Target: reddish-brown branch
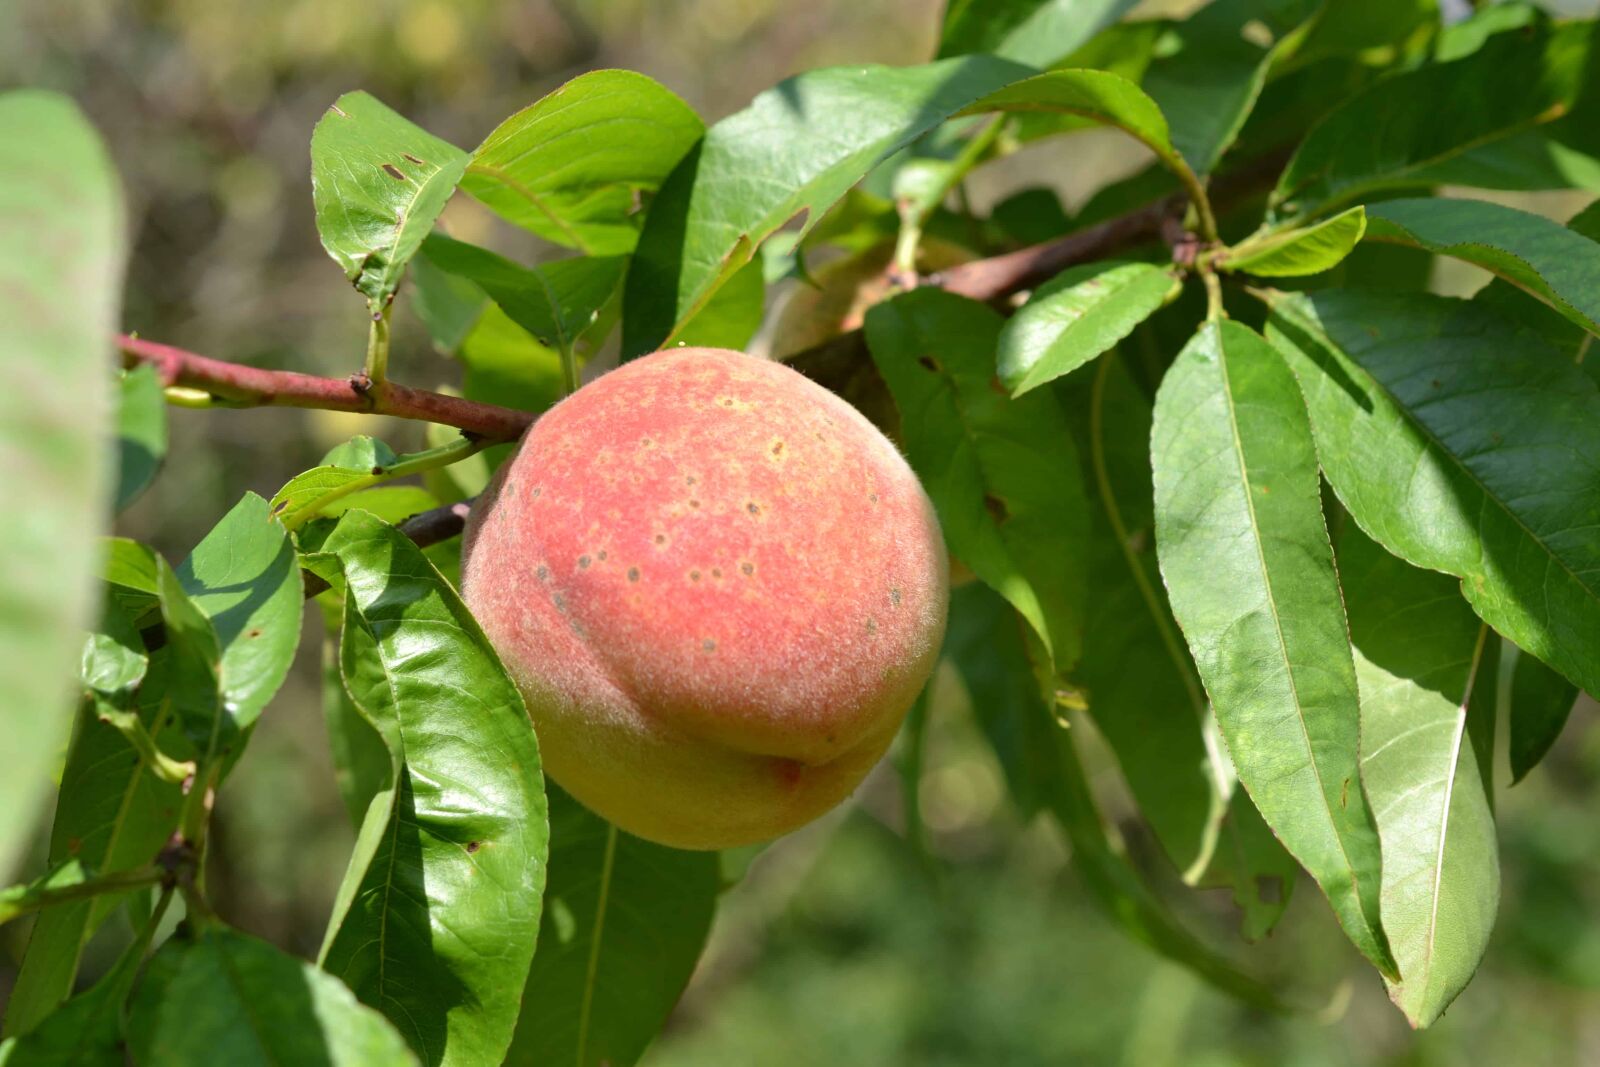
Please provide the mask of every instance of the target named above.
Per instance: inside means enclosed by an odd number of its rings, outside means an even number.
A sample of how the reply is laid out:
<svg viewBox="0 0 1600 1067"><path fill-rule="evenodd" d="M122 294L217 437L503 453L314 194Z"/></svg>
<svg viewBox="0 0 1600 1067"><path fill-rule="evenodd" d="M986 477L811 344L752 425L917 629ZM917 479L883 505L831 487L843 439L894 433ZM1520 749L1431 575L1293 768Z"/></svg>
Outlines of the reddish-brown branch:
<svg viewBox="0 0 1600 1067"><path fill-rule="evenodd" d="M391 383L372 384L361 373L346 379L327 378L290 371L262 369L208 358L168 345L119 334L118 341L126 367L146 363L156 367L164 385L199 389L225 402L242 406L282 406L376 413L445 424L488 439L507 440L518 438L536 418L530 413Z"/></svg>

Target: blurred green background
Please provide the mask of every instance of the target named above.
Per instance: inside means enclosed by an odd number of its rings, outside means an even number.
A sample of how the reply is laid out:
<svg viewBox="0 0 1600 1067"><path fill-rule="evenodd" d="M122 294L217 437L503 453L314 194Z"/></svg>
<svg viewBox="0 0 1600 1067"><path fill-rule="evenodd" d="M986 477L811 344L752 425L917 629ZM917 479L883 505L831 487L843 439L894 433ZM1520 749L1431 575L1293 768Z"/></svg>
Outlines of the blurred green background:
<svg viewBox="0 0 1600 1067"><path fill-rule="evenodd" d="M974 730L958 681L942 677L932 706L930 755L919 789L935 856L926 864L903 842L900 785L887 761L846 809L766 850L725 900L703 965L647 1065L797 1064L1600 1064L1600 820L1593 817L1600 748L1590 705L1579 709L1559 748L1529 780L1500 798L1505 891L1496 939L1481 975L1434 1030L1414 1036L1337 930L1316 888L1303 882L1279 931L1265 944L1245 947L1219 894L1168 893L1193 925L1308 1009L1284 1019L1244 1009L1124 937L1094 906L1074 874L1070 852L1048 824L1020 825L1007 808L1000 774ZM366 327L362 304L318 245L311 210L307 140L315 120L341 91L363 87L441 136L470 147L502 118L586 69L620 65L653 75L714 121L782 77L816 66L861 61L916 63L932 53L941 6L938 0L373 0L361 5L295 0L258 4L194 0L12 0L0 3L0 85L47 85L73 94L106 136L128 187L131 253L124 319L128 328L217 357L341 376L360 366ZM317 701L317 615L309 611L303 656L220 799L214 880L220 912L239 925L301 954L314 955L353 837L335 789ZM374 432L402 450L420 445L419 428L340 414L270 411L172 413L172 453L161 479L117 524L177 560L246 489L268 494L353 432ZM980 205L1024 177L1048 174L1070 203L1141 161L1116 138L1085 134L1028 150L978 187ZM457 381L456 368L433 354L402 299L396 325L396 377L430 387ZM1177 883L1139 827L1107 760L1097 760L1097 785L1132 855L1169 889ZM456 234L534 255L465 203L446 216ZM26 931L8 926L0 938L0 998L9 986ZM1477 284L1476 276L1443 279L1453 291Z"/></svg>

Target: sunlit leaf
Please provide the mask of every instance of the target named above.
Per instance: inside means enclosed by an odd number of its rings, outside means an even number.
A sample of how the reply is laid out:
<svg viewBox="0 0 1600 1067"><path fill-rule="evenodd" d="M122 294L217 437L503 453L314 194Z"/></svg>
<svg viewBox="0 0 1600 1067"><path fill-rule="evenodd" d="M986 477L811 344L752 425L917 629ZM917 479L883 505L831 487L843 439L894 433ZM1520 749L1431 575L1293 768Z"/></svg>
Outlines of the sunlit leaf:
<svg viewBox="0 0 1600 1067"><path fill-rule="evenodd" d="M1041 68L1049 66L1086 42L1099 30L1113 23L1135 4L1136 0L951 0L945 13L938 55L942 58L972 53L987 53Z"/></svg>
<svg viewBox="0 0 1600 1067"><path fill-rule="evenodd" d="M154 478L166 454L167 434L165 399L160 381L153 367L145 365L128 372L121 381L118 415L118 468L114 507L119 511L140 495Z"/></svg>
<svg viewBox="0 0 1600 1067"><path fill-rule="evenodd" d="M1359 705L1343 607L1321 505L1316 456L1304 406L1292 374L1268 344L1246 326L1226 321L1205 324L1168 371L1157 396L1151 445L1154 472L1156 540L1162 576L1240 777L1267 823L1325 891L1342 926L1361 952L1387 975L1396 972L1379 919L1379 840L1359 775Z"/></svg>
<svg viewBox="0 0 1600 1067"><path fill-rule="evenodd" d="M345 595L341 665L346 692L389 749L391 774L370 801L323 946L322 965L390 1019L426 1064L498 1063L509 1045L538 928L548 835L539 751L519 694L458 595L405 535L364 512L351 511L304 558Z"/></svg>
<svg viewBox="0 0 1600 1067"><path fill-rule="evenodd" d="M374 308L383 307L396 291L406 268L457 186L469 160L466 153L418 127L365 92L351 92L340 97L317 124L311 142L313 196L318 230L325 248Z"/></svg>
<svg viewBox="0 0 1600 1067"><path fill-rule="evenodd" d="M1354 250L1367 228L1365 209L1359 206L1307 227L1270 232L1258 238L1248 239L1233 247L1222 262L1225 269L1265 277L1292 277L1316 274L1336 266Z"/></svg>
<svg viewBox="0 0 1600 1067"><path fill-rule="evenodd" d="M1354 520L1385 548L1415 565L1456 575L1469 602L1486 622L1584 688L1600 691L1600 541L1592 535L1600 521L1600 391L1573 362L1545 344L1538 335L1471 303L1420 294L1338 291L1301 295L1275 303L1270 323L1273 340L1292 363L1310 408L1322 470Z"/></svg>

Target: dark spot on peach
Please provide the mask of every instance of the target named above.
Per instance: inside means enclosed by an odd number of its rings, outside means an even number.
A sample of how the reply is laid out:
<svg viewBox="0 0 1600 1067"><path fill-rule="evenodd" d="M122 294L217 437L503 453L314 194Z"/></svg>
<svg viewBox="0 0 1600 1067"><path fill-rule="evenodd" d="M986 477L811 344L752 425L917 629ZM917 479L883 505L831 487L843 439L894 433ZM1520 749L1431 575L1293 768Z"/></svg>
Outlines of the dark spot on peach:
<svg viewBox="0 0 1600 1067"><path fill-rule="evenodd" d="M689 499L689 506L692 508L699 508L701 502L697 499Z"/></svg>
<svg viewBox="0 0 1600 1067"><path fill-rule="evenodd" d="M636 567L631 567L627 572L627 577L630 582L637 582L640 577L640 570Z"/></svg>
<svg viewBox="0 0 1600 1067"><path fill-rule="evenodd" d="M754 571L754 565L749 562L742 563L740 568L742 573L747 576L753 575Z"/></svg>
<svg viewBox="0 0 1600 1067"><path fill-rule="evenodd" d="M748 512L752 515L759 515L761 510L759 506L753 502L749 502L747 505Z"/></svg>
<svg viewBox="0 0 1600 1067"><path fill-rule="evenodd" d="M872 503L877 503L879 499L878 495L874 492L869 494L869 501Z"/></svg>
<svg viewBox="0 0 1600 1067"><path fill-rule="evenodd" d="M901 604L901 591L897 588L891 588L889 592L890 601L892 606L897 607Z"/></svg>
<svg viewBox="0 0 1600 1067"><path fill-rule="evenodd" d="M877 633L878 625L874 618L869 617L866 623L866 631L869 635Z"/></svg>
<svg viewBox="0 0 1600 1067"><path fill-rule="evenodd" d="M716 642L712 639L707 638L703 640L702 645L703 650L707 652L714 652L716 649Z"/></svg>
<svg viewBox="0 0 1600 1067"><path fill-rule="evenodd" d="M653 542L659 545L666 543L666 536L663 534L656 534Z"/></svg>
<svg viewBox="0 0 1600 1067"><path fill-rule="evenodd" d="M775 457L781 457L785 447L784 442L780 440L774 443L771 450L771 454Z"/></svg>
<svg viewBox="0 0 1600 1067"><path fill-rule="evenodd" d="M540 565L536 570L536 577L541 581L545 581L548 579L549 573L548 567L544 565Z"/></svg>
<svg viewBox="0 0 1600 1067"><path fill-rule="evenodd" d="M587 555L581 555L578 559L577 563L581 569L585 569L589 567L592 559Z"/></svg>
<svg viewBox="0 0 1600 1067"><path fill-rule="evenodd" d="M604 561L608 558L608 554L606 550L601 550L597 556L598 560Z"/></svg>
<svg viewBox="0 0 1600 1067"><path fill-rule="evenodd" d="M537 499L542 494L542 488L535 486L531 492L531 497Z"/></svg>
<svg viewBox="0 0 1600 1067"><path fill-rule="evenodd" d="M693 569L689 572L689 576L692 581L698 582L701 577L701 572L697 569Z"/></svg>
<svg viewBox="0 0 1600 1067"><path fill-rule="evenodd" d="M685 482L686 485L691 486L695 485L697 481L695 477L691 475L686 477Z"/></svg>
<svg viewBox="0 0 1600 1067"><path fill-rule="evenodd" d="M713 578L722 578L722 571L718 568L712 568L711 574Z"/></svg>
<svg viewBox="0 0 1600 1067"><path fill-rule="evenodd" d="M565 614L567 610L565 599L561 594L556 593L552 595L552 601L558 612Z"/></svg>

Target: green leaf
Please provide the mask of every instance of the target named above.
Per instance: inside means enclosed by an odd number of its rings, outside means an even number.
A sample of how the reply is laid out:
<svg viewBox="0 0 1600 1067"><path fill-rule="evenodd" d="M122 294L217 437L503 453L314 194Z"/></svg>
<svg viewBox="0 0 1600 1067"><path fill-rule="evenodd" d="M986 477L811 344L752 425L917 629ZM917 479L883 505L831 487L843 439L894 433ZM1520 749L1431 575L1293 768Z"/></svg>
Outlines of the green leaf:
<svg viewBox="0 0 1600 1067"><path fill-rule="evenodd" d="M1208 703L1168 605L1154 556L1150 448L1151 406L1114 353L1103 360L1092 383L1076 383L1077 402L1067 410L1083 451L1090 459L1095 491L1084 658L1074 679L1087 690L1088 710L1115 754L1136 801L1174 865L1188 884L1229 886L1243 914L1245 935L1253 940L1268 934L1287 906L1298 868L1260 820L1217 738Z"/></svg>
<svg viewBox="0 0 1600 1067"><path fill-rule="evenodd" d="M1268 824L1325 891L1346 934L1383 973L1396 974L1379 919L1380 861L1378 836L1360 784L1357 686L1333 558L1321 509L1316 457L1303 403L1292 374L1265 341L1242 324L1206 323L1168 371L1157 395L1151 441L1158 557L1176 618L1184 632L1241 780Z"/></svg>
<svg viewBox="0 0 1600 1067"><path fill-rule="evenodd" d="M1163 267L1139 262L1087 264L1070 268L1033 292L1027 303L1006 324L999 337L997 357L1000 380L1018 396L1076 369L1114 346L1166 301L1180 283Z"/></svg>
<svg viewBox="0 0 1600 1067"><path fill-rule="evenodd" d="M1429 198L1387 201L1371 208L1368 238L1406 244L1473 263L1535 294L1582 328L1600 334L1600 243L1542 216L1486 201Z"/></svg>
<svg viewBox="0 0 1600 1067"><path fill-rule="evenodd" d="M1600 631L1600 546L1592 532L1600 522L1600 392L1578 367L1529 332L1472 303L1425 295L1339 291L1297 296L1273 305L1271 337L1290 359L1310 408L1322 469L1352 518L1381 545L1414 565L1457 575L1474 610L1496 630L1588 690L1600 692L1600 661L1593 635Z"/></svg>
<svg viewBox="0 0 1600 1067"><path fill-rule="evenodd" d="M345 687L363 716L376 727L391 752L391 776L370 803L323 945L322 966L347 982L361 1000L388 1015L426 1064L498 1063L509 1045L538 928L548 837L539 751L519 693L456 593L405 535L361 511L344 515L305 561L331 582L343 577L345 608L341 661Z"/></svg>
<svg viewBox="0 0 1600 1067"><path fill-rule="evenodd" d="M118 413L118 473L114 501L115 510L120 511L141 494L154 478L167 452L167 425L163 387L153 365L143 365L126 373L120 382L120 403Z"/></svg>
<svg viewBox="0 0 1600 1067"><path fill-rule="evenodd" d="M1512 783L1520 782L1548 753L1564 728L1579 695L1577 687L1534 657L1518 650L1511 676L1509 723L1509 752Z"/></svg>
<svg viewBox="0 0 1600 1067"><path fill-rule="evenodd" d="M1318 11L1319 4L1312 0L1215 0L1175 26L1160 55L1149 65L1141 84L1170 122L1174 144L1196 173L1209 173L1239 133L1259 97L1274 59L1298 40L1295 28ZM1245 36L1245 27L1252 24L1274 37L1270 47Z"/></svg>
<svg viewBox="0 0 1600 1067"><path fill-rule="evenodd" d="M1100 30L1116 22L1137 0L951 0L944 17L938 54L939 58L975 53L987 53L1039 68L1048 67L1081 46Z"/></svg>
<svg viewBox="0 0 1600 1067"><path fill-rule="evenodd" d="M1547 131L1550 127L1539 127L1491 142L1421 170L1414 175L1416 184L1432 186L1451 185L1497 190L1528 191L1571 189L1600 193L1600 160L1588 152L1568 146Z"/></svg>
<svg viewBox="0 0 1600 1067"><path fill-rule="evenodd" d="M414 1065L419 1062L385 1018L359 1003L337 979L257 939L220 927L209 927L195 937L170 939L152 961L131 1005L129 1024L132 1059L143 1067L174 1067L202 1063L239 1065L314 1064L323 1067L380 1067Z"/></svg>
<svg viewBox="0 0 1600 1067"><path fill-rule="evenodd" d="M195 548L176 573L193 604L209 620L220 646L221 687L227 713L237 730L248 729L285 680L299 642L304 596L301 574L290 538L264 498L248 492Z"/></svg>
<svg viewBox="0 0 1600 1067"><path fill-rule="evenodd" d="M602 70L582 74L501 123L474 152L461 183L463 189L511 221L551 241L592 255L615 256L631 252L638 238L637 214L639 194L653 192L705 131L703 122L679 97L644 75L624 70Z"/></svg>
<svg viewBox="0 0 1600 1067"><path fill-rule="evenodd" d="M968 56L910 68L858 66L813 71L787 80L756 97L749 107L715 124L665 181L648 216L626 282L623 319L623 354L629 358L667 346L724 282L753 258L761 242L793 219L801 219L801 236L840 197L879 163L984 94L1032 73L1030 68L992 57Z"/></svg>
<svg viewBox="0 0 1600 1067"><path fill-rule="evenodd" d="M1228 251L1219 265L1229 271L1246 273L1264 277L1295 277L1316 274L1330 269L1345 259L1354 249L1368 228L1366 209L1358 206L1307 227L1265 232L1260 236L1245 240Z"/></svg>
<svg viewBox="0 0 1600 1067"><path fill-rule="evenodd" d="M1071 843L1073 863L1100 908L1131 937L1191 970L1216 987L1252 1004L1273 1009L1283 1006L1275 994L1189 933L1147 886L1125 856L1110 841L1090 791L1069 730L1053 718L1031 670L1026 634L1017 615L996 594L975 585L952 591L951 640L944 651L960 673L981 726L993 744L1019 807L1027 814L1038 804L1050 809Z"/></svg>
<svg viewBox="0 0 1600 1067"><path fill-rule="evenodd" d="M579 1067L627 1067L637 1062L676 1004L704 948L721 885L719 854L671 849L627 835L588 811L560 789L549 787L551 863L537 951L522 999L523 1006L507 1065L575 1064Z"/></svg>
<svg viewBox="0 0 1600 1067"><path fill-rule="evenodd" d="M320 510L322 515L336 517L348 511L358 509L369 512L386 522L397 525L406 519L439 506L443 501L422 486L406 485L385 485L357 491L325 505ZM454 468L442 468L443 472L450 473Z"/></svg>
<svg viewBox="0 0 1600 1067"><path fill-rule="evenodd" d="M1085 497L1073 442L1055 397L1048 390L1013 399L994 387L993 355L1002 325L999 315L979 303L933 289L920 289L873 308L866 317L866 334L872 356L901 411L903 438L908 457L933 502L952 552L1013 604L1039 633L1058 671L1068 671L1078 659L1082 641L1087 524Z"/></svg>
<svg viewBox="0 0 1600 1067"><path fill-rule="evenodd" d="M559 400L564 389L559 351L542 343L512 320L497 306L490 303L462 345L459 354L464 367L463 392L469 399L484 400L535 412L542 412Z"/></svg>
<svg viewBox="0 0 1600 1067"><path fill-rule="evenodd" d="M26 511L6 525L0 593L0 706L7 709L5 774L0 776L0 878L10 871L32 833L70 723L70 673L81 646L81 632L93 616L91 595L101 550L95 540L108 519L109 457L102 435L112 416L107 368L119 305L123 257L122 204L115 174L98 137L69 99L47 92L21 91L0 95L0 348L14 373L0 400L0 465L14 491L29 490Z"/></svg>
<svg viewBox="0 0 1600 1067"><path fill-rule="evenodd" d="M436 234L425 239L422 255L437 268L475 283L516 323L547 345L558 348L573 346L598 318L600 308L610 300L622 278L626 258L618 256L606 258L582 257L548 262L536 268L525 268L488 250Z"/></svg>
<svg viewBox="0 0 1600 1067"><path fill-rule="evenodd" d="M1486 950L1498 903L1500 880L1493 816L1469 734L1493 722L1495 689L1487 630L1460 597L1457 583L1445 575L1416 569L1388 554L1349 523L1340 536L1338 557L1361 696L1362 777L1375 814L1383 848L1382 919L1402 980L1389 982L1390 996L1415 1027L1426 1027L1438 1018L1472 978Z"/></svg>
<svg viewBox="0 0 1600 1067"><path fill-rule="evenodd" d="M374 797L387 788L392 774L392 762L388 748L376 725L365 716L345 688L341 660L341 640L339 632L344 613L343 602L330 593L318 599L325 625L321 657L323 709L328 730L337 786L353 825L359 830ZM353 654L359 662L375 654L369 635L358 627L343 638L357 647Z"/></svg>
<svg viewBox="0 0 1600 1067"><path fill-rule="evenodd" d="M375 443L380 451L371 451L372 439L359 437L331 452L322 465L297 475L281 488L270 503L271 515L289 529L297 529L317 516L342 513L350 509L349 497L389 480L429 471L475 454L478 446L455 430L445 443L425 451L397 456L380 442Z"/></svg>
<svg viewBox="0 0 1600 1067"><path fill-rule="evenodd" d="M1587 59L1589 27L1576 23L1557 30L1498 35L1465 59L1424 67L1383 79L1334 110L1307 135L1281 176L1270 203L1279 217L1307 218L1364 198L1376 190L1418 184L1422 170L1484 143L1556 118L1574 101Z"/></svg>
<svg viewBox="0 0 1600 1067"><path fill-rule="evenodd" d="M467 166L468 154L419 128L364 91L343 94L317 124L311 139L312 186L317 226L324 247L375 310L386 305L398 287L406 267L452 195Z"/></svg>
<svg viewBox="0 0 1600 1067"><path fill-rule="evenodd" d="M109 601L100 633L92 635L84 647L82 678L92 692L83 700L63 773L47 859L52 867L74 860L103 873L121 872L149 862L177 826L181 788L147 773L145 759L115 727L99 718L102 706L134 712L157 745L172 755L190 754L166 697L171 653L165 649L147 659L140 639L115 599ZM36 919L6 1010L5 1028L8 1035L31 1032L71 993L82 950L92 932L113 906L116 898L60 904L46 909Z"/></svg>
<svg viewBox="0 0 1600 1067"><path fill-rule="evenodd" d="M742 351L760 327L765 311L765 291L764 264L761 260L753 260L731 276L691 319L679 326L674 344L688 346L716 347Z"/></svg>
<svg viewBox="0 0 1600 1067"><path fill-rule="evenodd" d="M467 279L444 271L430 262L424 247L423 254L414 259L410 268L408 291L413 309L425 328L437 351L445 355L456 355L490 302L481 287Z"/></svg>

